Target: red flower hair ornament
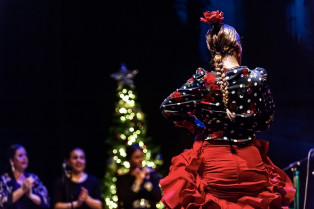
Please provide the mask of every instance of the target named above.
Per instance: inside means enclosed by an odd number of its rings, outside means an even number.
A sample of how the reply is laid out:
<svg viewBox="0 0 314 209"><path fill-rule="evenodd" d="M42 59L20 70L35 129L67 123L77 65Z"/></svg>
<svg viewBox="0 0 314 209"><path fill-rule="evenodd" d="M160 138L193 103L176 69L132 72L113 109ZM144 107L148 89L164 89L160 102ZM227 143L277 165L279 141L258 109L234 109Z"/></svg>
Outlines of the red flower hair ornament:
<svg viewBox="0 0 314 209"><path fill-rule="evenodd" d="M223 16L224 14L223 12L219 12L219 10L215 11L211 11L213 12L207 11L202 14L204 14L204 18L202 17L200 18L200 22L201 21L208 24L219 24L223 22L224 18Z"/></svg>

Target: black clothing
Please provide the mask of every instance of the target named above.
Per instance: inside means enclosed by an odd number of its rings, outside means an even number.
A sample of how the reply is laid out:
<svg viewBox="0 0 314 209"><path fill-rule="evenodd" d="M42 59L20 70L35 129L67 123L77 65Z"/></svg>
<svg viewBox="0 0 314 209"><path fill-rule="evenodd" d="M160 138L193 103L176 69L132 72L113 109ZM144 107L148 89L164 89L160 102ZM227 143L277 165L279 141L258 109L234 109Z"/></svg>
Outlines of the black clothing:
<svg viewBox="0 0 314 209"><path fill-rule="evenodd" d="M196 73L179 89L178 89L165 99L161 106L162 113L175 124L175 126L184 128L202 140L216 140L231 141L236 143L249 141L255 138L256 131L264 131L269 127L274 117L275 107L272 96L267 84L267 73L265 69L259 67L251 70L245 66L240 66L232 69L225 69L226 80L229 82L228 91L229 102L226 107L236 116L234 120L230 120L226 113L226 108L222 100L222 94L218 81L216 72L209 72L201 68L197 69Z"/></svg>
<svg viewBox="0 0 314 209"><path fill-rule="evenodd" d="M158 173L153 171L148 174L146 179L143 182L138 193L135 192L131 190L134 180L135 182L135 177L129 173L122 175L118 176L117 179L117 184L118 204L118 208L120 209L124 208L125 209L148 208L154 209L156 208L156 204L161 198L161 190L159 186L159 178ZM149 207L136 207L141 201L142 199L142 201L146 200L146 202L151 206ZM146 182L151 182L152 186L152 190L151 191L147 191L144 186Z"/></svg>
<svg viewBox="0 0 314 209"><path fill-rule="evenodd" d="M91 175L88 175L87 179L83 182L79 183L72 182L69 178L64 177L59 179L55 182L53 198L53 204L57 203L58 202L72 202L77 200L81 191L81 187L85 187L88 191L89 196L90 196L94 199L102 200L101 199L100 185L97 178ZM81 207L78 207L78 209L90 209L84 202Z"/></svg>

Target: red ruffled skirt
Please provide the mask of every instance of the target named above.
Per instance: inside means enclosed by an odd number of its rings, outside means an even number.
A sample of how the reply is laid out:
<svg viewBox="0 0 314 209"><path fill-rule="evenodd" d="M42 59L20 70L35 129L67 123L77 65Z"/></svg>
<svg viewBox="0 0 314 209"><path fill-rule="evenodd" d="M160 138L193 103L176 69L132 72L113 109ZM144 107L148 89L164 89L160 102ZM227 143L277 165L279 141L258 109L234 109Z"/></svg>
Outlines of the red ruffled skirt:
<svg viewBox="0 0 314 209"><path fill-rule="evenodd" d="M160 182L163 192L163 196L162 201L167 208L176 209L180 209L184 208L191 209L257 209L275 209L286 208L293 199L295 192L291 181L284 171L275 166L267 156L268 146L268 142L263 140L253 140L252 144L244 147L233 146L235 150L235 154L231 153L230 145L213 145L206 141L195 141L192 149L185 151L172 159L172 163L169 174L164 178Z"/></svg>

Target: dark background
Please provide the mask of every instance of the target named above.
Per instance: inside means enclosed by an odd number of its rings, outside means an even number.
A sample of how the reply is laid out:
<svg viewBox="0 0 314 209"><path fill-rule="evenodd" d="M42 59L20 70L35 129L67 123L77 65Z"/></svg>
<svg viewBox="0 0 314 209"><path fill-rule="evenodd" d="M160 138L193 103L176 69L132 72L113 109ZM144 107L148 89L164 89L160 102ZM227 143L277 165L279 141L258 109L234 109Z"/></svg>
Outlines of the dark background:
<svg viewBox="0 0 314 209"><path fill-rule="evenodd" d="M235 27L242 37L243 53L243 64L251 68L258 66L266 68L269 74L269 82L277 104L276 118L271 128L258 136L270 141L269 155L278 167L283 168L295 161L306 157L309 150L314 147L314 99L313 86L314 66L313 62L314 42L314 0L304 0L253 1L245 0L173 0L145 1L141 0L99 1L62 0L44 1L0 0L0 143L1 165L4 165L4 152L11 143L22 143L28 151L30 160L29 171L38 174L50 191L54 179L61 175L61 164L68 147L80 146L87 152L87 171L101 179L105 173L106 155L105 138L108 137L114 109L116 82L110 78L110 74L118 71L123 61L130 70L138 69L139 73L135 78L138 101L146 115L148 134L156 145L160 145L164 163L160 171L163 175L167 174L171 158L192 144L193 139L184 132L173 127L159 112L159 106L163 99L187 80L199 66L207 69L210 57L206 51L204 36L209 27L200 23L199 18L205 10L223 10L226 14L225 22ZM305 183L305 163L300 166L302 190ZM289 169L287 173L292 177L292 173Z"/></svg>

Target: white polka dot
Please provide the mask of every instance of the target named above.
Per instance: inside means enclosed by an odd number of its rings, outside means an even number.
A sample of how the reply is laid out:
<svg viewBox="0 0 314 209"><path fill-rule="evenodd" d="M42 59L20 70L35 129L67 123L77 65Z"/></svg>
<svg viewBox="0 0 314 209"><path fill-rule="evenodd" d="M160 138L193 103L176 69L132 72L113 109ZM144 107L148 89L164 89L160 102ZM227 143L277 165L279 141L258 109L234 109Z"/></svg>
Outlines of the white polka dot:
<svg viewBox="0 0 314 209"><path fill-rule="evenodd" d="M234 90L230 93L235 94L235 91Z"/></svg>
<svg viewBox="0 0 314 209"><path fill-rule="evenodd" d="M247 110L247 113L250 113L250 110Z"/></svg>
<svg viewBox="0 0 314 209"><path fill-rule="evenodd" d="M254 93L254 96L257 96L257 93Z"/></svg>
<svg viewBox="0 0 314 209"><path fill-rule="evenodd" d="M248 81L249 83L251 80L251 78L249 78Z"/></svg>
<svg viewBox="0 0 314 209"><path fill-rule="evenodd" d="M242 74L239 76L243 77L245 75Z"/></svg>
<svg viewBox="0 0 314 209"><path fill-rule="evenodd" d="M236 83L235 79L233 82L232 80L232 84L235 84Z"/></svg>
<svg viewBox="0 0 314 209"><path fill-rule="evenodd" d="M221 104L218 102L217 101L216 106L219 106Z"/></svg>
<svg viewBox="0 0 314 209"><path fill-rule="evenodd" d="M247 99L249 100L246 102L250 103L251 101L251 99Z"/></svg>
<svg viewBox="0 0 314 209"><path fill-rule="evenodd" d="M235 73L237 73L237 70L232 71Z"/></svg>
<svg viewBox="0 0 314 209"><path fill-rule="evenodd" d="M262 98L259 98L259 101L262 101Z"/></svg>
<svg viewBox="0 0 314 209"><path fill-rule="evenodd" d="M241 109L243 109L243 106L241 105L238 107Z"/></svg>
<svg viewBox="0 0 314 209"><path fill-rule="evenodd" d="M257 86L257 83L255 81L254 86Z"/></svg>
<svg viewBox="0 0 314 209"><path fill-rule="evenodd" d="M243 95L239 95L239 98L243 98Z"/></svg>
<svg viewBox="0 0 314 209"><path fill-rule="evenodd" d="M224 136L223 139L225 140L229 139L228 138Z"/></svg>
<svg viewBox="0 0 314 209"><path fill-rule="evenodd" d="M243 84L240 84L240 88L243 88Z"/></svg>

